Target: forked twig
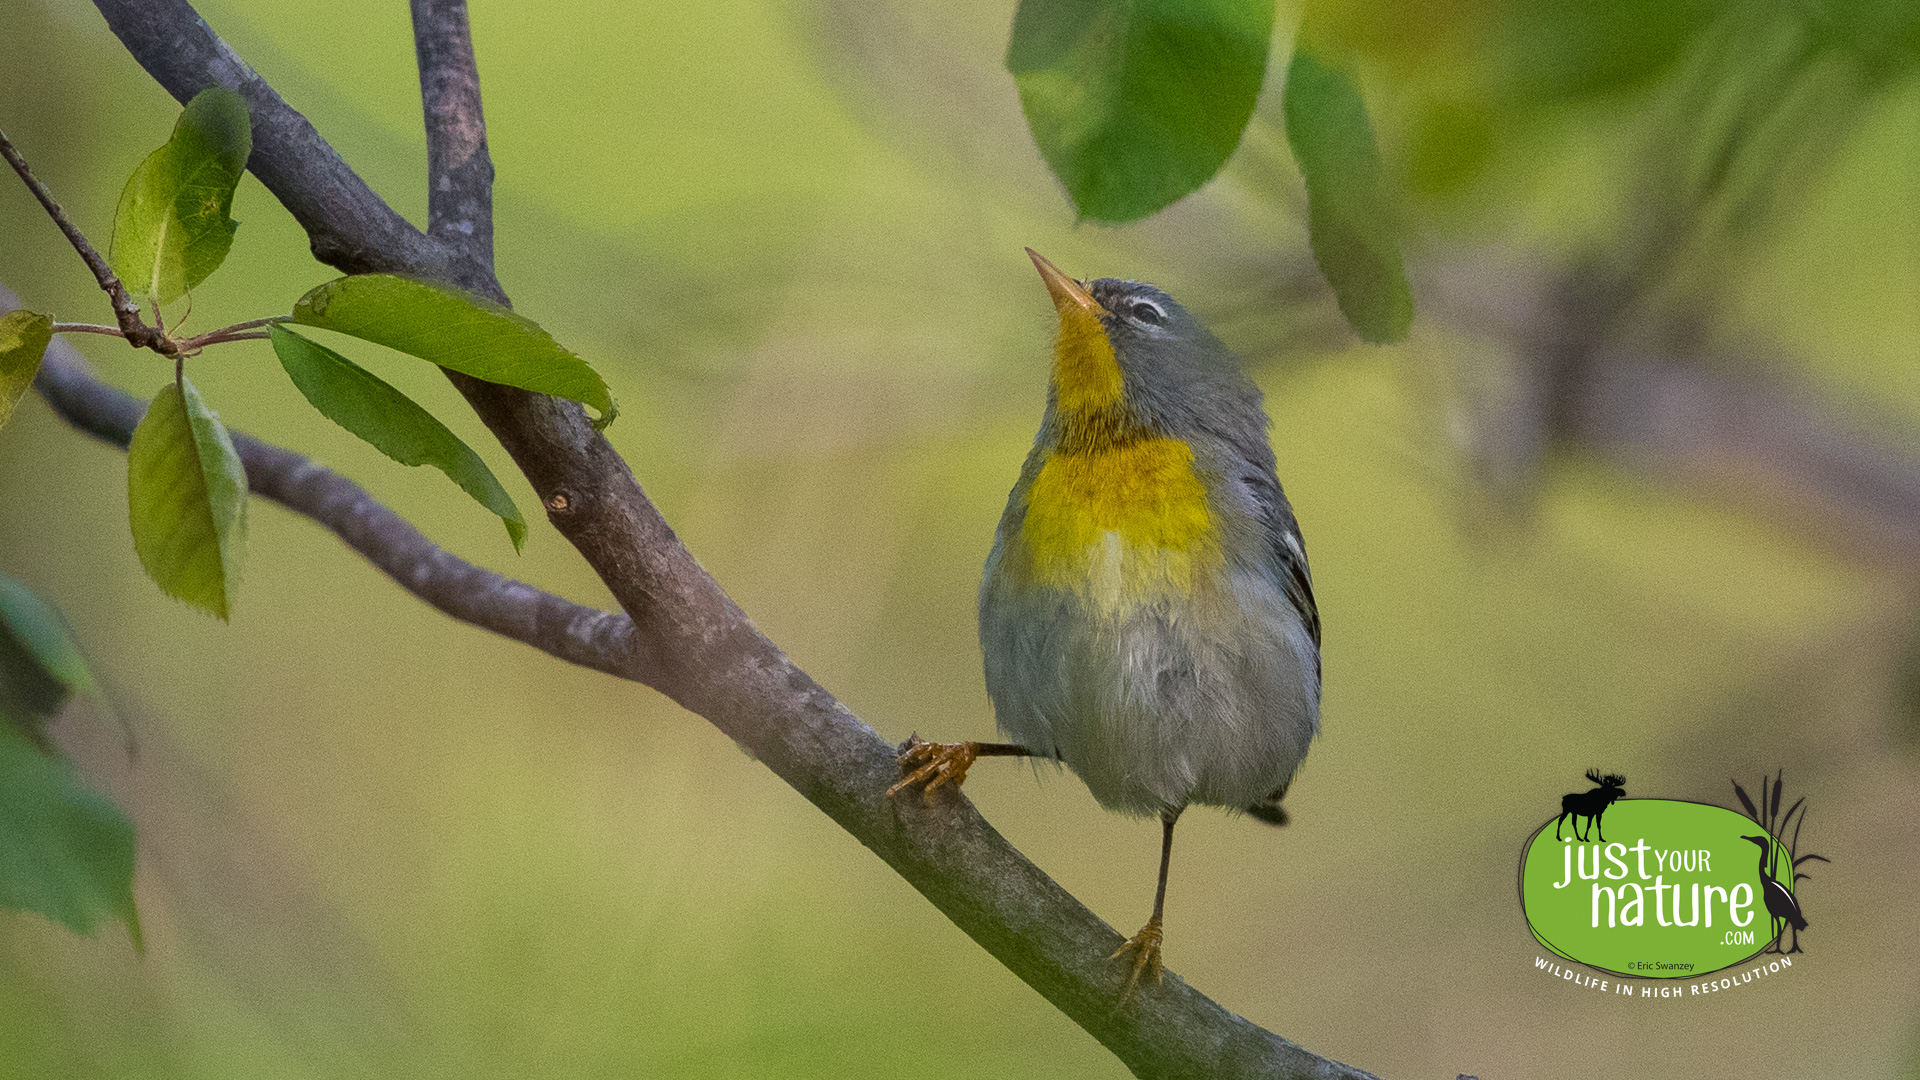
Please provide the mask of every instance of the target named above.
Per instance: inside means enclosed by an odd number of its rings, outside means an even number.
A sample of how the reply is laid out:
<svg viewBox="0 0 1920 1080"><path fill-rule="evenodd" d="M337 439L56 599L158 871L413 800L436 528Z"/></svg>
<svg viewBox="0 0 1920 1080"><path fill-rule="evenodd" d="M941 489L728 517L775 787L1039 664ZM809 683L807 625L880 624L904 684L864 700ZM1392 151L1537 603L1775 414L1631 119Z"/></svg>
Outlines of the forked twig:
<svg viewBox="0 0 1920 1080"><path fill-rule="evenodd" d="M117 275L67 215L48 189L32 172L24 158L4 133L0 131L0 155L5 158L89 267L101 289L107 293L119 327L119 334L135 347L148 348L170 357L177 355L177 348L164 332L149 326L142 320L140 308ZM82 332L100 332L90 329Z"/></svg>

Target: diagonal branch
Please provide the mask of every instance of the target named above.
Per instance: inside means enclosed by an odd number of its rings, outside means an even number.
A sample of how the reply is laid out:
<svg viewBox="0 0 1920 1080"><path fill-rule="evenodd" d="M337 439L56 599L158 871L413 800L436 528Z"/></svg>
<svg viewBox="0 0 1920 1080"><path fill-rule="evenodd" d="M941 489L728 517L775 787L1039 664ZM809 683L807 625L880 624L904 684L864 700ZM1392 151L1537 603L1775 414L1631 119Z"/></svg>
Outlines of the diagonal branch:
<svg viewBox="0 0 1920 1080"><path fill-rule="evenodd" d="M1008 844L962 796L894 804L883 792L897 776L896 752L766 639L683 547L618 456L576 405L501 386L456 378L456 384L533 484L554 526L576 546L633 619L625 658L614 673L651 685L712 722L882 858L970 936L1143 1076L1356 1077L1367 1075L1325 1059L1235 1016L1173 976L1117 1011L1125 967L1106 960L1123 939ZM316 256L348 273L390 271L412 274L505 300L482 257L411 229L352 172L318 134L210 30L185 0L95 0L111 29L156 80L182 102L209 85L231 86L247 96L254 118L254 150L248 166L308 231ZM420 47L430 64L464 65L471 48L447 49ZM427 30L437 35L458 5L427 4ZM422 85L443 87L444 72L427 71ZM429 102L429 125L445 122Z"/></svg>

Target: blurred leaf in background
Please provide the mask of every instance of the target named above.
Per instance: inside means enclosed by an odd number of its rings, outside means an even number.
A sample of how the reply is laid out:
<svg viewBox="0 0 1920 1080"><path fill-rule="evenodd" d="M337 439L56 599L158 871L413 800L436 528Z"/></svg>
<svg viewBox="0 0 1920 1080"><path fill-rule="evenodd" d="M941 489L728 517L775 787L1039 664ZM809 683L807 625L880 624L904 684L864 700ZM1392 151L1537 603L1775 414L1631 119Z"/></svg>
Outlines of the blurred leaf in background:
<svg viewBox="0 0 1920 1080"><path fill-rule="evenodd" d="M79 934L91 935L103 920L124 921L138 946L141 934L133 900L134 838L132 825L120 809L85 786L67 760L34 744L17 727L0 723L0 907L37 912Z"/></svg>
<svg viewBox="0 0 1920 1080"><path fill-rule="evenodd" d="M1084 219L1119 224L1146 216L1193 192L1213 177L1238 144L1264 79L1274 18L1273 0L1020 0L1005 64L1014 76L1035 141Z"/></svg>
<svg viewBox="0 0 1920 1080"><path fill-rule="evenodd" d="M60 611L14 580L0 574L0 715L34 734L63 708L72 695L89 693L97 689L94 678Z"/></svg>
<svg viewBox="0 0 1920 1080"><path fill-rule="evenodd" d="M1310 241L1314 256L1350 324L1368 343L1387 344L1405 338L1413 317L1413 300L1401 260L1399 241L1400 211L1392 199L1364 102L1352 74L1325 63L1300 45L1289 64L1284 101L1287 136L1308 192Z"/></svg>
<svg viewBox="0 0 1920 1080"><path fill-rule="evenodd" d="M61 613L15 580L0 575L0 908L37 912L79 934L91 935L104 919L124 920L138 945L140 933L132 895L134 848L132 824L118 807L85 786L69 761L45 738L44 727L74 695L93 692L95 680Z"/></svg>
<svg viewBox="0 0 1920 1080"><path fill-rule="evenodd" d="M1160 211L1212 180L1240 144L1264 80L1274 15L1271 0L1022 0L1015 17L1007 57L1034 140L1084 220L1127 223ZM1366 342L1384 345L1404 338L1413 317L1413 300L1401 265L1399 214L1358 85L1350 71L1329 64L1298 42L1285 79L1286 137L1308 188L1310 237L1314 257L1349 323Z"/></svg>

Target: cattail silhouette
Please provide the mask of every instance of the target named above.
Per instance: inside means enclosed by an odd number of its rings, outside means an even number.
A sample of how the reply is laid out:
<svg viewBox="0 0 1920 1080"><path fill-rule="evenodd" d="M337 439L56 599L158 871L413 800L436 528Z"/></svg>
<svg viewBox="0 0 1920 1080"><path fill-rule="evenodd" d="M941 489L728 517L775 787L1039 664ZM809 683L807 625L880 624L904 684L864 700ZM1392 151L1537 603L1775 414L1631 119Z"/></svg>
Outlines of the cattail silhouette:
<svg viewBox="0 0 1920 1080"><path fill-rule="evenodd" d="M1580 832L1581 818L1587 819L1589 833L1598 832L1599 841L1605 843L1601 820L1607 808L1624 796L1625 776L1616 774L1601 775L1597 769L1590 769L1585 773L1586 778L1599 786L1585 792L1568 793L1562 800L1563 812L1555 822L1556 840L1561 839L1560 832L1561 823L1572 817L1576 839L1584 842L1589 838Z"/></svg>
<svg viewBox="0 0 1920 1080"><path fill-rule="evenodd" d="M1798 855L1797 848L1799 834L1806 817L1804 796L1782 815L1783 773L1782 769L1769 784L1765 776L1760 787L1761 804L1759 809L1737 781L1733 783L1735 793L1748 816L1764 827L1765 835L1741 837L1761 847L1759 861L1760 891L1765 905L1772 919L1773 939L1768 951L1789 953L1802 951L1798 943L1798 932L1808 926L1796 895L1798 883L1811 878L1797 868L1807 861L1831 862L1823 856L1816 854ZM1792 876L1791 885L1783 884L1771 874L1775 843L1786 849ZM1794 823L1791 844L1777 838L1790 820ZM1790 926L1793 931L1791 947L1782 951L1779 940Z"/></svg>

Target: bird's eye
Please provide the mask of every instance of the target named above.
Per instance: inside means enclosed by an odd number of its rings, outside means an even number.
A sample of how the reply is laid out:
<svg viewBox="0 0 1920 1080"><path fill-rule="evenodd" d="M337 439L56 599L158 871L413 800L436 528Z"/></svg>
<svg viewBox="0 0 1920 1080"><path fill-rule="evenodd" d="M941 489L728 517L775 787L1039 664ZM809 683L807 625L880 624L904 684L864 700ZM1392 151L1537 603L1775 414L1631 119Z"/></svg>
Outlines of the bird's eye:
<svg viewBox="0 0 1920 1080"><path fill-rule="evenodd" d="M1141 322L1157 326L1165 324L1166 318L1165 313L1155 305L1149 302L1140 301L1132 304L1129 309L1129 314L1135 319Z"/></svg>

